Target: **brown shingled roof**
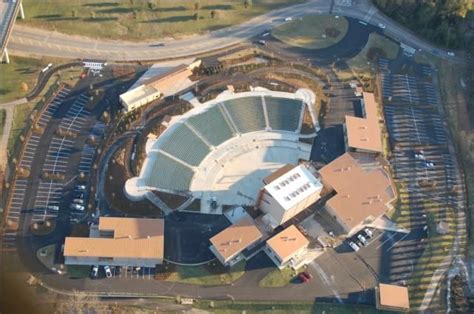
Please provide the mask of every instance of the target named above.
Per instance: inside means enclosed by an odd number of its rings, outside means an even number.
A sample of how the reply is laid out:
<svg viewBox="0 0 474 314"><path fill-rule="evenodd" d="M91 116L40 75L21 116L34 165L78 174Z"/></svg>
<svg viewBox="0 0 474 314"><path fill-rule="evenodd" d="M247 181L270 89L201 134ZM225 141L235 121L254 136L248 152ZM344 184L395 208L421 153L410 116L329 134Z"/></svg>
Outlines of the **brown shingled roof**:
<svg viewBox="0 0 474 314"><path fill-rule="evenodd" d="M99 231L113 231L113 238L93 238L67 237L65 241L64 256L87 257L104 257L127 258L151 258L162 259L164 251L164 219L158 219L120 218L112 217L101 217L99 221Z"/></svg>
<svg viewBox="0 0 474 314"><path fill-rule="evenodd" d="M380 283L378 289L379 296L378 300L379 306L384 307L403 310L409 310L409 298L408 291L407 287L394 285L384 284Z"/></svg>
<svg viewBox="0 0 474 314"><path fill-rule="evenodd" d="M354 159L350 153L346 153L319 170L324 182L332 188L338 193L326 202L336 213L341 220L350 228L357 226L367 218L371 216L375 218L383 214L387 209L386 205L390 202L395 199L396 195L389 176L381 167L371 171L363 170L358 162Z"/></svg>
<svg viewBox="0 0 474 314"><path fill-rule="evenodd" d="M364 92L363 94L364 106L366 114L365 118L361 118L350 116L345 116L348 142L348 146L352 148L360 149L377 152L383 152L381 128L378 121L377 104L373 93Z"/></svg>
<svg viewBox="0 0 474 314"><path fill-rule="evenodd" d="M248 218L243 218L236 223L225 229L210 239L210 241L214 247L216 252L221 255L222 259L226 261L242 251L262 238L263 235L255 225L252 219Z"/></svg>
<svg viewBox="0 0 474 314"><path fill-rule="evenodd" d="M290 257L296 252L310 243L303 234L293 225L291 226L271 238L272 239L267 240L267 244L278 257L283 261Z"/></svg>

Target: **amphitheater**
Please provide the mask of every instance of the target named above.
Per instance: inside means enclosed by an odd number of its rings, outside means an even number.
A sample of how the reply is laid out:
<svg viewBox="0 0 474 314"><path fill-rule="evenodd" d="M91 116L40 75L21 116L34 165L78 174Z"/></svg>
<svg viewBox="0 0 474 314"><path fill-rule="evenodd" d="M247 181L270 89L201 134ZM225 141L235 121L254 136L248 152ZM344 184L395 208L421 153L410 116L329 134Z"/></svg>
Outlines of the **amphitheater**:
<svg viewBox="0 0 474 314"><path fill-rule="evenodd" d="M316 115L313 111L314 95L310 90L301 89L294 93L276 92L261 88L254 88L251 92L234 93L227 90L214 99L202 104L198 103L194 108L183 115L173 118L166 130L155 140L149 139L146 144L146 157L139 176L129 179L125 186L126 195L133 200L139 200L150 196L150 190L179 194L186 194L201 200L201 213L221 213L223 205L234 205L253 206L257 200L258 190L263 186L262 179L277 169L288 163L295 164L302 159L308 161L312 145L301 142L299 138L304 137L300 133L306 105L314 123ZM210 204L213 199L218 204L217 208L211 208Z"/></svg>

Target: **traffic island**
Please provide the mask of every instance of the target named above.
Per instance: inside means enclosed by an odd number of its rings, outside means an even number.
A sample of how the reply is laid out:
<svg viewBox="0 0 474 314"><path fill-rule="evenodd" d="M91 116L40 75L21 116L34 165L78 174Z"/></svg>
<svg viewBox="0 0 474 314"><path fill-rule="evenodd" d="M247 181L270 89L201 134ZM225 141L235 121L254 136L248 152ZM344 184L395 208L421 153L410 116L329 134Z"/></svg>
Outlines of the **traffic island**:
<svg viewBox="0 0 474 314"><path fill-rule="evenodd" d="M56 222L54 221L43 221L45 222L41 222L33 223L30 228L32 234L36 236L44 236L49 234L54 231L56 226Z"/></svg>

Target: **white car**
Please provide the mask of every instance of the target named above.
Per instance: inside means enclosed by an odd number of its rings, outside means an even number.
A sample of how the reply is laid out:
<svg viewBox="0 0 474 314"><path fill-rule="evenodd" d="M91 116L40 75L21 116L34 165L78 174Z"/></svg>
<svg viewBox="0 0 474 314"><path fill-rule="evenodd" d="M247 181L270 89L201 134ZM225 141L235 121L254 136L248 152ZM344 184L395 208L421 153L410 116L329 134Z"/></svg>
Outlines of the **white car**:
<svg viewBox="0 0 474 314"><path fill-rule="evenodd" d="M422 160L424 160L425 159L424 154L425 153L421 150L417 150L419 151L415 151L414 154L415 159Z"/></svg>
<svg viewBox="0 0 474 314"><path fill-rule="evenodd" d="M381 23L378 24L378 25L381 29L385 29L386 28L385 24Z"/></svg>
<svg viewBox="0 0 474 314"><path fill-rule="evenodd" d="M84 206L77 204L72 204L71 203L70 208L74 210L83 211L85 210Z"/></svg>
<svg viewBox="0 0 474 314"><path fill-rule="evenodd" d="M451 57L454 57L455 55L455 53L453 52L448 52L447 55Z"/></svg>
<svg viewBox="0 0 474 314"><path fill-rule="evenodd" d="M432 168L436 165L434 163L430 161L426 161L425 163L426 167L431 168Z"/></svg>
<svg viewBox="0 0 474 314"><path fill-rule="evenodd" d="M82 205L84 204L84 200L83 199L75 198L73 201L74 203Z"/></svg>
<svg viewBox="0 0 474 314"><path fill-rule="evenodd" d="M359 249L359 246L355 244L355 243L351 241L350 243L349 241L349 245L356 253Z"/></svg>
<svg viewBox="0 0 474 314"><path fill-rule="evenodd" d="M85 191L86 190L86 186L84 185L76 185L76 189L81 191Z"/></svg>
<svg viewBox="0 0 474 314"><path fill-rule="evenodd" d="M283 20L287 22L289 21L292 21L293 20L292 17L287 17Z"/></svg>
<svg viewBox="0 0 474 314"><path fill-rule="evenodd" d="M59 206L53 205L51 205L47 207L49 210L55 211L59 211Z"/></svg>
<svg viewBox="0 0 474 314"><path fill-rule="evenodd" d="M97 278L98 274L99 267L98 265L94 265L92 268L91 273L91 278Z"/></svg>
<svg viewBox="0 0 474 314"><path fill-rule="evenodd" d="M364 231L366 235L368 238L372 238L373 236L373 234L371 230L367 228L365 228Z"/></svg>
<svg viewBox="0 0 474 314"><path fill-rule="evenodd" d="M111 278L113 276L111 270L109 266L104 266L105 273L107 278Z"/></svg>
<svg viewBox="0 0 474 314"><path fill-rule="evenodd" d="M357 237L361 243L365 246L369 245L368 244L368 242L363 235L359 234L358 236L357 234Z"/></svg>

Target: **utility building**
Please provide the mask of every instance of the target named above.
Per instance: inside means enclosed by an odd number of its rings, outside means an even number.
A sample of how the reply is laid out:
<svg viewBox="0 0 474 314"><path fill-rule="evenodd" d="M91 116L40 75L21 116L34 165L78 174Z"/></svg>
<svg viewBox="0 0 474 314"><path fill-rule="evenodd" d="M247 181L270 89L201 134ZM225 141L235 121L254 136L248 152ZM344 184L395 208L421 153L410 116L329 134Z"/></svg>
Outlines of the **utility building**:
<svg viewBox="0 0 474 314"><path fill-rule="evenodd" d="M264 179L265 185L262 190L259 199L258 207L266 214L267 221L269 221L273 228L281 225L296 215L316 202L320 197L320 193L322 189L322 185L317 174L315 169L309 164L301 164L297 166L286 165Z"/></svg>

